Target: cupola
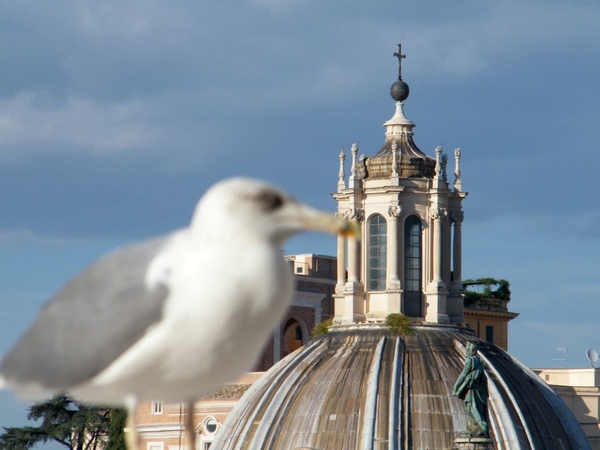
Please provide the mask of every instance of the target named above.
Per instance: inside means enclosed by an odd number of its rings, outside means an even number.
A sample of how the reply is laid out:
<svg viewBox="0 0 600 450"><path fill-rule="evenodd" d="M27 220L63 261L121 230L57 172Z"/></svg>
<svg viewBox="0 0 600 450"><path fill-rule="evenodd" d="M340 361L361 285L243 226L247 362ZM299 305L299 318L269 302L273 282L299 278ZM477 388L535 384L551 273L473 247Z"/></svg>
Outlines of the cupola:
<svg viewBox="0 0 600 450"><path fill-rule="evenodd" d="M409 97L409 88L407 83L402 80L401 67L402 59L406 56L401 54L401 47L399 44L399 52L394 54L398 59L399 69L398 80L393 83L390 89L390 95L397 102L394 116L384 124L385 130L385 141L382 147L374 156L361 159L357 164L357 170L360 178L385 178L390 176L396 166L399 178L433 178L435 174L435 159L425 154L418 148L413 139L413 129L416 125L405 116L403 102Z"/></svg>
<svg viewBox="0 0 600 450"><path fill-rule="evenodd" d="M402 61L405 57L400 48L394 55L398 60L398 79L392 84L390 92L395 104L395 111L391 119L384 123L385 140L381 149L372 156L358 156L358 145L351 146L351 168L347 183L345 177L345 152L340 153L340 166L337 192L332 194L338 203L338 213L358 220L362 228L360 241L338 241L338 280L336 288L336 323L343 324L368 321L373 322L381 321L390 313L403 313L419 321L442 324L463 322L461 271L461 224L463 216L461 203L465 196L460 178L460 148L454 150L455 178L451 186L448 181L447 170L448 157L441 147L435 148L435 156L429 156L420 150L413 139L414 123L404 114L404 104L409 94L408 84L402 80Z"/></svg>

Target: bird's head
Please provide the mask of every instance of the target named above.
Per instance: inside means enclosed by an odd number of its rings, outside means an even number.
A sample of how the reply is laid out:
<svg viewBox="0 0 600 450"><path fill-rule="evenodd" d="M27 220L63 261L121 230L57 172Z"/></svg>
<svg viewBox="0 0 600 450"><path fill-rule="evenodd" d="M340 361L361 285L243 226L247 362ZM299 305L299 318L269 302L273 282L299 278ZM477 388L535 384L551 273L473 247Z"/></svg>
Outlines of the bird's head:
<svg viewBox="0 0 600 450"><path fill-rule="evenodd" d="M299 202L277 187L261 181L245 178L233 178L219 182L210 188L199 203L192 221L192 229L205 229L210 226L212 234L219 231L257 234L265 237L265 239L280 246L287 238L298 232L311 230L358 236L358 227L356 223L335 215L317 210Z"/></svg>

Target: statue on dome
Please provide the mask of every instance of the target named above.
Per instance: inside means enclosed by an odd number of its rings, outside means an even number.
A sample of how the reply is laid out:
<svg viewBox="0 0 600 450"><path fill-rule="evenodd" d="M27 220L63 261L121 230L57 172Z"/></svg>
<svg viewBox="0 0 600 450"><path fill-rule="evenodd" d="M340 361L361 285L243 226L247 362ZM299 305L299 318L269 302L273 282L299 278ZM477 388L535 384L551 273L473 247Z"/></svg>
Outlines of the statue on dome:
<svg viewBox="0 0 600 450"><path fill-rule="evenodd" d="M467 414L467 430L471 436L478 437L488 437L489 427L487 416L487 399L488 395L487 380L484 370L484 363L477 354L477 342L468 342L466 346L466 358L463 370L459 376L453 388L452 395L460 398L464 401Z"/></svg>

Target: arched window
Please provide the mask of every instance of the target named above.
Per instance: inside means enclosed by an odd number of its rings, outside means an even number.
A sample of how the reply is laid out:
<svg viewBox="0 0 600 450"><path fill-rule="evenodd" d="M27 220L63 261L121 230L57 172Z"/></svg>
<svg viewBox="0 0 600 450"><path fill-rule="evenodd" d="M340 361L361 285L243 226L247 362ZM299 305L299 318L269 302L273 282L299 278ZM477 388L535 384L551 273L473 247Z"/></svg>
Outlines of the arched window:
<svg viewBox="0 0 600 450"><path fill-rule="evenodd" d="M404 226L404 310L406 315L413 317L422 317L422 250L421 235L422 227L420 217L413 215L406 218Z"/></svg>
<svg viewBox="0 0 600 450"><path fill-rule="evenodd" d="M204 434L209 435L215 435L218 428L218 422L214 417L210 416L204 420L203 426Z"/></svg>
<svg viewBox="0 0 600 450"><path fill-rule="evenodd" d="M219 428L219 422L212 416L208 416L205 420L202 427L201 436L201 441L200 450L208 450L211 446L213 442L215 435Z"/></svg>
<svg viewBox="0 0 600 450"><path fill-rule="evenodd" d="M286 323L284 327L283 338L283 356L285 356L290 353L291 353L299 348L304 345L306 340L302 329L302 325L294 318L290 318Z"/></svg>
<svg viewBox="0 0 600 450"><path fill-rule="evenodd" d="M369 290L376 291L386 289L386 276L387 254L387 223L383 216L379 215L375 215L369 220L368 249L369 278L368 282Z"/></svg>

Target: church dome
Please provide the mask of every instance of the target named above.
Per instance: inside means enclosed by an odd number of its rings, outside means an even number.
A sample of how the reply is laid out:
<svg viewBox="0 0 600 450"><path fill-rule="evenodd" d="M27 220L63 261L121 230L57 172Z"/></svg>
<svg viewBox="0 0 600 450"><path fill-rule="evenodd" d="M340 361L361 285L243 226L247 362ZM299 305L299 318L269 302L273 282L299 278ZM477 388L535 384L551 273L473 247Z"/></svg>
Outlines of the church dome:
<svg viewBox="0 0 600 450"><path fill-rule="evenodd" d="M384 326L363 324L344 327L338 326L276 364L255 383L238 403L223 425L210 450L251 449L310 449L314 450L395 449L451 449L459 435L466 429L467 415L463 401L451 395L454 384L463 370L466 344L476 338L462 327L414 325L411 333L396 337ZM578 423L561 399L534 373L501 349L491 344L479 341L477 353L484 364L489 394L487 402L490 438L495 449L582 449L590 447Z"/></svg>

